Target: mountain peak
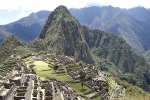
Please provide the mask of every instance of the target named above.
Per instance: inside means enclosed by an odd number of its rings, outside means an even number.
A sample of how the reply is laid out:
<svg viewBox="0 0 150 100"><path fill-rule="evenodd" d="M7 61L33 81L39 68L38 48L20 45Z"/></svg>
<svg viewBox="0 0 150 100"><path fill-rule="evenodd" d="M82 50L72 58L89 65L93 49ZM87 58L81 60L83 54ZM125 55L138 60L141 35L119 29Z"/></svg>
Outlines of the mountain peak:
<svg viewBox="0 0 150 100"><path fill-rule="evenodd" d="M55 13L57 10L58 13L65 12L69 13L70 15L70 13L67 7L66 7L62 5L58 6L54 11Z"/></svg>
<svg viewBox="0 0 150 100"><path fill-rule="evenodd" d="M5 44L9 45L7 44L14 45L19 46L17 45L22 46L23 46L23 43L13 34L11 35L10 35L7 37L6 38L3 42L2 45L3 48L3 45L7 45Z"/></svg>
<svg viewBox="0 0 150 100"><path fill-rule="evenodd" d="M14 35L8 35L10 36L6 37L2 44L0 48L0 55L1 59L0 57L0 63L2 64L11 54L15 52L14 50L18 47L24 47L23 43Z"/></svg>
<svg viewBox="0 0 150 100"><path fill-rule="evenodd" d="M56 16L60 18L65 18L71 16L71 15L68 9L66 9L68 8L62 5L60 6L59 6L52 12L51 16L53 16L53 18L56 18Z"/></svg>
<svg viewBox="0 0 150 100"><path fill-rule="evenodd" d="M45 25L41 33L40 34L39 38L45 40L47 45L48 45L50 52L54 52L57 54L63 54L69 56L74 56L81 59L86 62L91 63L93 63L93 60L91 55L89 49L88 45L86 44L81 32L82 30L80 23L71 15L68 9L64 6L59 6L53 11L47 20Z"/></svg>
<svg viewBox="0 0 150 100"><path fill-rule="evenodd" d="M67 20L71 19L71 21L73 17L72 16L67 8L68 7L66 7L62 5L60 6L59 6L52 12L48 18L44 27L39 37L39 38L43 39L44 37L45 39L46 31L48 28L49 27L53 26L54 24L58 24L65 20Z"/></svg>

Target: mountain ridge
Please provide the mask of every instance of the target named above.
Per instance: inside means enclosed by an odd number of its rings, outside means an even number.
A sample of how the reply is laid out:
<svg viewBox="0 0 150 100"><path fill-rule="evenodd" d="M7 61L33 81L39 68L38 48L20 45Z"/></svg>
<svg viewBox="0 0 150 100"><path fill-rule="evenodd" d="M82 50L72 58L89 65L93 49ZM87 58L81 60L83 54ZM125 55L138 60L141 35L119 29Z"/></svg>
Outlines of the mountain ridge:
<svg viewBox="0 0 150 100"><path fill-rule="evenodd" d="M150 14L150 10L146 9L142 7L137 7L129 9L123 9L116 7L109 6L105 6L101 7L94 6L92 7L87 7L79 9L70 9L71 14L77 18L81 24L89 26L92 28L96 28L116 34L121 37L125 39L127 42L132 48L135 51L142 54L148 50L149 50L150 46L149 44L150 40L150 34L149 36L150 31L149 24L150 18L148 17ZM0 34L3 34L3 37L1 37L1 42L7 35L12 33L17 35L19 38L25 42L28 42L32 40L38 36L43 27L46 20L48 16L51 12L47 11L41 11L36 13L30 14L32 15L39 16L38 18L37 16L38 23L35 22L30 25L32 26L28 25L27 27L23 25L24 26L21 25L22 21L20 24L14 25L16 26L12 28L8 28L12 25L11 24L0 27L0 28L2 31ZM37 30L36 31L31 29L35 28ZM16 29L20 30L21 31L16 31ZM27 29L25 30L21 29L23 28ZM27 37L30 37L28 40Z"/></svg>
<svg viewBox="0 0 150 100"><path fill-rule="evenodd" d="M94 9L92 13L92 11L93 7L86 8L82 9L79 9L72 13L81 23L89 26L93 28L96 28L101 29L105 31L111 32L118 35L119 36L125 39L130 46L136 51L142 53L148 50L149 46L148 41L150 40L147 38L150 38L148 34L149 34L149 30L150 31L148 27L145 27L145 24L147 23L141 23L141 21L135 16L139 16L143 15L137 11L139 10L135 8L136 12L138 12L139 13L134 14L130 14L132 13L132 9L124 9L116 8L111 6L108 6L104 7L95 7L96 10L97 8L97 12L95 16L91 18L91 19L89 22L85 19L81 19L87 16L91 17L94 13L95 15ZM149 11L150 10L145 9L148 13ZM149 22L150 20L146 20L146 22ZM141 9L140 7L137 8ZM91 16L89 15L90 12ZM88 11L89 13L87 13Z"/></svg>
<svg viewBox="0 0 150 100"><path fill-rule="evenodd" d="M33 40L34 39L38 36L43 27L48 16L50 12L51 11L46 11L42 10L44 11L40 11L36 13L32 13L28 16L20 19L20 20L4 25L0 25L0 32L1 36L3 36L3 35L5 36L0 38L0 41L3 41L5 37L6 37L11 34L15 34L17 36L25 43L26 43Z"/></svg>

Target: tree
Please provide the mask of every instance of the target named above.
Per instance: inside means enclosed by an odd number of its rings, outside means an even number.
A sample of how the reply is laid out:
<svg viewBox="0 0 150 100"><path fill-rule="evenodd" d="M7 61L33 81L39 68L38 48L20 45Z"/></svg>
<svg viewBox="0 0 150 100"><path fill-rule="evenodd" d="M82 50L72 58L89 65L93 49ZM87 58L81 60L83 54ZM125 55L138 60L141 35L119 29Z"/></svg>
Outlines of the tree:
<svg viewBox="0 0 150 100"><path fill-rule="evenodd" d="M36 68L33 67L31 70L33 74L36 74L36 70L35 72Z"/></svg>
<svg viewBox="0 0 150 100"><path fill-rule="evenodd" d="M57 65L56 64L53 68L56 73L57 73L56 70L60 67Z"/></svg>
<svg viewBox="0 0 150 100"><path fill-rule="evenodd" d="M83 82L85 78L86 74L86 73L82 71L78 74L80 74L80 78L79 76L81 82L82 90L83 88L83 84L84 86Z"/></svg>

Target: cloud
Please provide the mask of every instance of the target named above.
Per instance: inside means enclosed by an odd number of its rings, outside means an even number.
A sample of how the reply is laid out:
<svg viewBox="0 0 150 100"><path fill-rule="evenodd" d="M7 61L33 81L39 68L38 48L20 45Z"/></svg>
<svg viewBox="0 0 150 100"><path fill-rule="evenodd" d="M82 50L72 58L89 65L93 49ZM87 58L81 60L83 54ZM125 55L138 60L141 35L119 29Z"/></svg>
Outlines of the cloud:
<svg viewBox="0 0 150 100"><path fill-rule="evenodd" d="M11 11L12 10L24 10L22 11L27 10L35 11L44 10L52 10L58 6L60 5L64 5L68 7L69 8L79 8L84 7L91 4L100 5L111 5L117 7L125 8L129 8L140 5L148 8L149 7L150 7L148 0L0 0L1 4L0 2L0 9L6 9Z"/></svg>
<svg viewBox="0 0 150 100"><path fill-rule="evenodd" d="M17 16L17 19L20 19L24 17L29 15L29 13L27 12L21 12L23 13L19 13Z"/></svg>
<svg viewBox="0 0 150 100"><path fill-rule="evenodd" d="M150 8L150 1L148 0L0 0L0 10L5 10L6 12L4 13L13 12L11 15L12 18L6 18L2 16L0 18L2 18L4 22L8 22L8 21L12 20L13 21L17 19L25 16L30 14L32 12L36 12L42 10L46 10L53 11L56 7L60 5L64 5L68 7L69 8L82 8L86 6L99 5L101 6L102 5L106 6L111 5L115 7L125 8L129 8L139 6L139 5L148 8ZM18 11L18 13L16 14L12 14L16 11ZM2 21L1 21L0 20L0 24L5 24L3 23L1 23ZM4 21L5 18L6 21ZM0 13L2 15L1 12Z"/></svg>

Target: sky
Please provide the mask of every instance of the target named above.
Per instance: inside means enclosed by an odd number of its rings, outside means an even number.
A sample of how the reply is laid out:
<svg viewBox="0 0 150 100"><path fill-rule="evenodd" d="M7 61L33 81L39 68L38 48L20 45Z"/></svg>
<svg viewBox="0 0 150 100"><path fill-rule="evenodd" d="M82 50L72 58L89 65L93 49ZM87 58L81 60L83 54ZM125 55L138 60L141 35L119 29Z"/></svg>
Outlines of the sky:
<svg viewBox="0 0 150 100"><path fill-rule="evenodd" d="M126 8L128 9L129 8L140 6L147 8L150 8L150 0L0 0L0 25L2 25L18 20L23 17L28 16L30 13L35 12L42 10L46 10L53 11L56 7L60 5L64 5L68 7L66 8L80 8L92 6L108 6L110 5L115 7Z"/></svg>

